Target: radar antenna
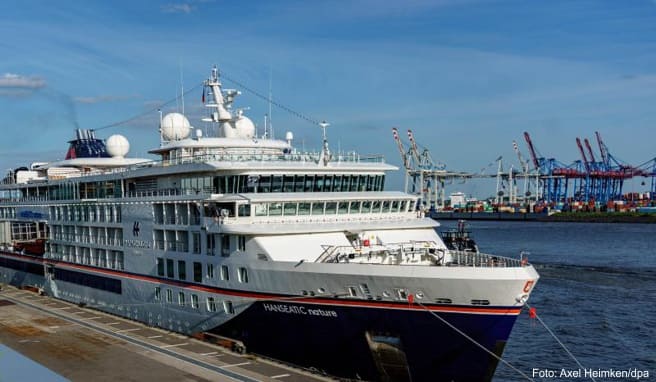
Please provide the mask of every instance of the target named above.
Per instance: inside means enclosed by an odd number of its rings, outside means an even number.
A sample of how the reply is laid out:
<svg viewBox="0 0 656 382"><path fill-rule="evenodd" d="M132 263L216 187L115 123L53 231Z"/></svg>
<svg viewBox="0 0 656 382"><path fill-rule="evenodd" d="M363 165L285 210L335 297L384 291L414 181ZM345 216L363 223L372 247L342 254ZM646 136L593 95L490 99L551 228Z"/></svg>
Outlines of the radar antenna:
<svg viewBox="0 0 656 382"><path fill-rule="evenodd" d="M327 138L326 129L330 124L324 120L324 121L320 122L319 125L322 130L323 149L322 150L321 154L320 161L323 161L324 165L327 165L330 160L330 152Z"/></svg>

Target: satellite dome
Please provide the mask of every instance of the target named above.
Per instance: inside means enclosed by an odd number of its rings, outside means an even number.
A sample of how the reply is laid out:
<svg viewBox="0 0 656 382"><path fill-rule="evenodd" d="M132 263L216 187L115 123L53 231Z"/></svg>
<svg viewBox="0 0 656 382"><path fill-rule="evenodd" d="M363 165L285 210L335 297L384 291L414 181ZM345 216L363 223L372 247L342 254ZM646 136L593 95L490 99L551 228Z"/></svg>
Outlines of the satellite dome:
<svg viewBox="0 0 656 382"><path fill-rule="evenodd" d="M106 149L109 154L113 157L121 158L125 156L129 152L130 146L129 142L125 136L116 134L109 137L106 141Z"/></svg>
<svg viewBox="0 0 656 382"><path fill-rule="evenodd" d="M249 118L244 116L240 116L235 122L236 133L237 137L242 138L253 138L255 134L255 126L253 122Z"/></svg>
<svg viewBox="0 0 656 382"><path fill-rule="evenodd" d="M191 131L191 127L189 122L187 118L183 115L179 113L169 113L162 118L160 129L164 140L169 141L184 139L188 137Z"/></svg>

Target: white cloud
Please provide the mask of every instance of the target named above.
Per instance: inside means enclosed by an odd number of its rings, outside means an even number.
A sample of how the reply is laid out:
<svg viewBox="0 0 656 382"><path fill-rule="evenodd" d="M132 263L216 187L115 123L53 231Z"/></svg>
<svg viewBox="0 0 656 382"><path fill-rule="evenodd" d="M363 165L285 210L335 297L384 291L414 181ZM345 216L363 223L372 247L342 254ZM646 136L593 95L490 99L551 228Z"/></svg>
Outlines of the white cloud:
<svg viewBox="0 0 656 382"><path fill-rule="evenodd" d="M9 73L5 73L0 79L0 88L28 89L35 89L42 88L46 86L45 80L39 77L35 76L25 76L17 74Z"/></svg>
<svg viewBox="0 0 656 382"><path fill-rule="evenodd" d="M91 104L111 102L120 101L135 98L135 96L125 96L103 95L98 96L82 96L74 97L73 99L76 103L87 104Z"/></svg>
<svg viewBox="0 0 656 382"><path fill-rule="evenodd" d="M165 13L180 13L189 14L197 8L189 3L179 3L177 4L169 4L162 6L161 10Z"/></svg>

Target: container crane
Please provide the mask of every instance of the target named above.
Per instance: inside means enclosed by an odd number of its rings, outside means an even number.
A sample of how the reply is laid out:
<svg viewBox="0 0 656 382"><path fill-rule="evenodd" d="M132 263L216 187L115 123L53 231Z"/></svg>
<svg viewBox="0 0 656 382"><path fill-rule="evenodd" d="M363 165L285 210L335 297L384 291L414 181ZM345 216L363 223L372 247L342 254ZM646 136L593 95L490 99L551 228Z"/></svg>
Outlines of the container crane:
<svg viewBox="0 0 656 382"><path fill-rule="evenodd" d="M514 150L517 155L522 171L522 175L524 178L524 190L523 194L525 199L529 197L531 194L529 190L530 177L529 162L528 160L525 161L518 146L517 142L513 140L512 144Z"/></svg>
<svg viewBox="0 0 656 382"><path fill-rule="evenodd" d="M407 153L399 136L398 131L396 127L392 128L393 136L400 154L403 164L404 169L405 167L405 187L404 185L405 192L408 192L409 180L409 175L412 170L410 163L410 159L408 153Z"/></svg>

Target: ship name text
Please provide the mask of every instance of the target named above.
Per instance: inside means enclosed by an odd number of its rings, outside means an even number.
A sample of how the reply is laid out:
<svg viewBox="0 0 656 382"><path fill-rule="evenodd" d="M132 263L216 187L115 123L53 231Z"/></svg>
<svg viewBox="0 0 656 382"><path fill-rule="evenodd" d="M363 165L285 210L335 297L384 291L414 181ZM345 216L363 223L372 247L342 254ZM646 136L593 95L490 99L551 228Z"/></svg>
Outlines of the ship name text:
<svg viewBox="0 0 656 382"><path fill-rule="evenodd" d="M338 317L337 312L333 310L317 309L310 309L303 306L299 306L282 304L270 304L264 303L263 306L265 311L270 312L284 313L288 314L307 315L311 316L332 317Z"/></svg>

